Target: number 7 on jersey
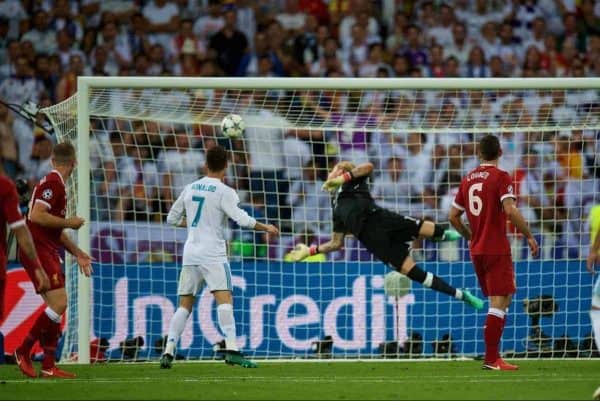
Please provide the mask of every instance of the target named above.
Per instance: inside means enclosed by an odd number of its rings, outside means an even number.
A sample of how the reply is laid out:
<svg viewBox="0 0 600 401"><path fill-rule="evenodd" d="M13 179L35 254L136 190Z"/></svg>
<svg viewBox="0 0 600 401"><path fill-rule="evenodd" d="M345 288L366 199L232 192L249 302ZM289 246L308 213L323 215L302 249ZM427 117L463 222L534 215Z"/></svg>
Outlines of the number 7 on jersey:
<svg viewBox="0 0 600 401"><path fill-rule="evenodd" d="M198 202L198 207L191 225L191 227L195 227L197 226L202 213L202 209L204 202L205 198L200 196L192 196L192 201L194 202Z"/></svg>

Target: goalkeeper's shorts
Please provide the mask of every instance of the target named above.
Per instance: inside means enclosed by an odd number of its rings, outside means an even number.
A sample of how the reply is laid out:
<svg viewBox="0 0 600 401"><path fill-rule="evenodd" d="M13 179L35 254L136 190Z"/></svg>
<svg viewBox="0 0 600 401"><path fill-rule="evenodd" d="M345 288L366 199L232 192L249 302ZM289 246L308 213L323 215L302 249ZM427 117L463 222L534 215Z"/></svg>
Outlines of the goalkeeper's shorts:
<svg viewBox="0 0 600 401"><path fill-rule="evenodd" d="M370 252L384 263L400 267L409 254L410 250L410 242L418 237L421 224L421 221L413 218L401 215L386 209L380 208L368 216L358 237L360 241Z"/></svg>

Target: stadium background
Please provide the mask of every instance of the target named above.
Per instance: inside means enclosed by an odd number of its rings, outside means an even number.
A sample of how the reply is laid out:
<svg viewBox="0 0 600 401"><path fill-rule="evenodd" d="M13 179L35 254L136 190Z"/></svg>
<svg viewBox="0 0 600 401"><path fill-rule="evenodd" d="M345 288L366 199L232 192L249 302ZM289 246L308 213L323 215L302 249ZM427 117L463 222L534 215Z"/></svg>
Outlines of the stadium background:
<svg viewBox="0 0 600 401"><path fill-rule="evenodd" d="M431 2L301 1L269 2L100 1L3 1L0 9L0 99L18 105L30 100L47 107L75 94L77 75L159 76L164 75L201 76L446 77L600 77L600 3L592 1L489 2L485 1ZM537 282L541 292L552 289L554 282L568 282L567 272L581 272L579 260L585 254L589 241L587 224L572 225L567 212L576 205L584 222L595 199L582 199L571 184L585 179L597 189L600 172L599 131L560 131L529 138L513 133L501 134L501 142L518 168L511 170L518 191L528 172L525 156L544 154L549 185L542 201L553 214L544 216L544 230L552 232L557 241L544 248L546 258L569 259L572 265L548 278L548 288ZM454 160L472 158L473 149L442 142L431 134L400 136L391 153L386 153L386 138L366 134L337 139L339 150L361 148L362 156L379 161L375 184L402 181L426 183L420 187L407 189L411 195L405 208L412 212L438 214L446 205L457 179L443 176ZM251 180L235 181L245 207L255 215L268 217L287 232L279 241L234 231L238 243L257 247L234 256L238 259L280 260L295 243L308 235L323 239L329 232L328 217L307 215L310 204L293 205L293 181L314 183L332 153L328 146L307 146L312 138L281 137L281 144L308 150L294 171L281 167L282 196L273 205L251 189ZM30 187L49 171L49 155L54 138L0 107L0 142L4 168L10 177L26 179ZM138 239L132 224L124 223L127 233L96 238L96 258L103 264L139 263L181 256L176 250L157 257L148 238ZM98 188L112 186L113 192L92 199L93 233L101 232L103 221L133 220L140 211L120 198L131 179L119 173L108 182L96 181ZM156 126L161 142L173 141L194 159L202 160L205 147L217 139L214 132L200 130L165 132ZM596 106L598 99L560 99L557 95L545 109L532 101L532 115L547 113L555 120L574 118L573 111L584 101ZM580 295L590 293L591 279L578 276L576 285L567 287L579 301L564 309L557 325L565 328L568 314L584 326L588 322ZM98 172L116 159L110 140L91 150ZM331 256L331 260L366 261L371 258L357 244ZM442 256L437 246L419 250L423 260L466 262L467 255ZM12 337L21 336L36 308L35 302L13 317L20 320L8 334ZM159 224L170 203L168 195L158 203L147 199L143 213L155 216ZM295 212L320 224L310 232L291 223ZM169 163L158 153L151 162L159 175L168 173ZM138 154L129 146L120 161L126 166L134 164ZM502 103L488 98L492 116L502 115ZM22 300L26 289L14 287L9 297ZM539 230L542 220L530 209L528 216ZM178 245L161 243L156 248L162 252ZM92 124L92 131L101 137L103 126ZM360 272L352 272L346 279L353 283ZM381 200L385 201L385 185L381 185ZM322 298L342 296L333 291ZM418 147L418 157L414 157L410 149ZM524 257L521 245L516 259ZM161 183L147 182L147 189ZM234 36L223 35L230 27ZM523 348L516 337L514 347ZM518 323L526 332L528 323ZM451 311L436 312L449 317ZM414 175L427 171L426 178ZM317 176L311 171L314 160ZM323 199L312 199L322 206ZM241 318L243 328L248 319Z"/></svg>

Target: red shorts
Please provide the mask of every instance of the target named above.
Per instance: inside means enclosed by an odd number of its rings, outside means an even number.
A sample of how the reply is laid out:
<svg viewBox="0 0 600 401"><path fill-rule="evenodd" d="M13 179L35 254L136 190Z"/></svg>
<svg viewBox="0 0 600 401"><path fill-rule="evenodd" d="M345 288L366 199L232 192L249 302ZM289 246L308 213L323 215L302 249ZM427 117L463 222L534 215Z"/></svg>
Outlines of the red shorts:
<svg viewBox="0 0 600 401"><path fill-rule="evenodd" d="M37 251L40 262L50 281L50 290L65 288L65 278L62 267L62 261L59 255L56 252L40 250L38 247ZM28 262L28 259L21 249L19 252L19 257L23 265L31 280L37 288L37 280L35 274L35 268L32 264Z"/></svg>
<svg viewBox="0 0 600 401"><path fill-rule="evenodd" d="M513 264L511 255L472 255L472 260L482 291L485 296L505 296L514 294L516 291L516 285Z"/></svg>

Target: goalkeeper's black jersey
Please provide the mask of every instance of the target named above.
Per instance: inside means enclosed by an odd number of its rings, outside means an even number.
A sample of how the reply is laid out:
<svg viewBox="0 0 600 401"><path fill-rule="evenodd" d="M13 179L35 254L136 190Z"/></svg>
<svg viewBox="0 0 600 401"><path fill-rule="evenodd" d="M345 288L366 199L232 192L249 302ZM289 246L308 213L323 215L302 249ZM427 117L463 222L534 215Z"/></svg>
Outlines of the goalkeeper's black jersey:
<svg viewBox="0 0 600 401"><path fill-rule="evenodd" d="M363 227L365 222L369 215L378 209L370 193L370 176L355 178L354 179L342 185L338 190L332 200L333 216L333 228L334 232L343 233L351 233L357 238Z"/></svg>

